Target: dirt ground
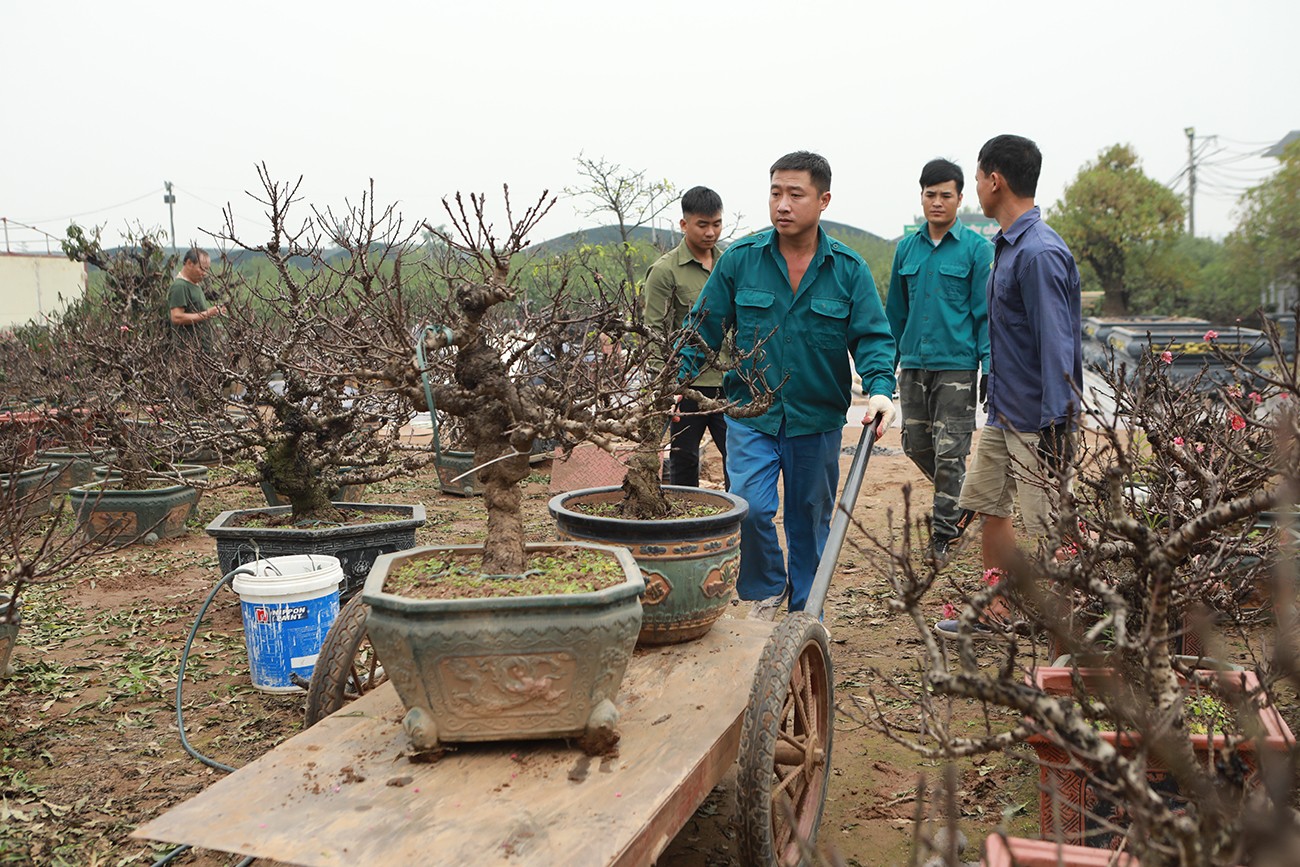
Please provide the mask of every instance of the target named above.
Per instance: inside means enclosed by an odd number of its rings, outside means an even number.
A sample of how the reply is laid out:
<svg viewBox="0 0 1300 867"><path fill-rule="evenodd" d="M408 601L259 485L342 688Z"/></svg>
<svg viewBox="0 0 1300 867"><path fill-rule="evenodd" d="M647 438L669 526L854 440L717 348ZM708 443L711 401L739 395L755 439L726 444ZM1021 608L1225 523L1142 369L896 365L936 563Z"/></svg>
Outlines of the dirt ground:
<svg viewBox="0 0 1300 867"><path fill-rule="evenodd" d="M25 622L13 660L14 674L0 683L4 715L0 749L0 863L75 865L150 864L174 847L129 840L133 828L197 793L222 775L185 754L179 741L174 707L179 655L199 606L220 578L214 543L202 530L222 509L260 506L260 493L239 487L207 492L182 539L111 553L81 567L58 587L32 589L25 597ZM906 864L913 835L917 775L938 770L868 730L845 710L866 685L869 668L903 672L912 667L917 641L908 624L888 610L886 586L871 567L871 557L849 543L842 552L827 608L838 704L831 782L818 843L853 865ZM188 739L200 752L227 765L242 766L301 730L303 697L266 695L251 688L237 597L223 589L198 632L186 671L185 718ZM1036 828L1035 769L1026 759L1006 755L963 765L959 800L965 830L973 847L1004 818L1012 831L1033 833ZM417 533L420 544L481 541L485 517L481 501L441 495L432 473L370 487L367 502L425 503L429 522ZM930 489L900 450L896 428L884 438L869 467L855 517L878 534L901 519L905 483L915 487L917 501L928 507ZM705 802L658 862L667 865L726 865L738 863L736 833L729 820L735 787L724 782ZM546 511L548 465L540 464L526 486L527 530L536 539L553 538L553 525ZM230 865L240 860L231 854L192 850L171 863L185 865ZM963 551L949 569L959 583L977 581L976 552ZM715 453L704 473L719 488L722 474ZM845 428L845 446L857 442L858 427Z"/></svg>

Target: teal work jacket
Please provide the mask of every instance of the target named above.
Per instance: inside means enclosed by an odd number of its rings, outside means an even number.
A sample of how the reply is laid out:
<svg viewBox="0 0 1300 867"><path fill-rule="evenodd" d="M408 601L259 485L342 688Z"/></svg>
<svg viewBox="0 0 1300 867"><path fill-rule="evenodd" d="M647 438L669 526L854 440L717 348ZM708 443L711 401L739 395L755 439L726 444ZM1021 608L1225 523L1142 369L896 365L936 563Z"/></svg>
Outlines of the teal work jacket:
<svg viewBox="0 0 1300 867"><path fill-rule="evenodd" d="M896 364L906 370L975 370L981 366L988 373L990 357L987 290L994 249L992 243L957 220L936 246L930 242L928 224L901 240L895 254L885 312L897 343Z"/></svg>
<svg viewBox="0 0 1300 867"><path fill-rule="evenodd" d="M855 251L818 229L818 247L797 291L792 291L786 262L779 250L776 229L769 229L735 242L722 254L688 317L688 328L696 329L698 339L716 352L722 345L725 332L733 331L741 370L728 371L723 379L727 398L744 406L753 400L741 374L743 370L775 392L773 406L763 415L735 420L773 436L785 425L786 436L823 433L843 427L851 400L850 358L862 378L864 394L892 395L895 388L893 339L870 269ZM682 345L680 376L687 381L705 358L699 346Z"/></svg>

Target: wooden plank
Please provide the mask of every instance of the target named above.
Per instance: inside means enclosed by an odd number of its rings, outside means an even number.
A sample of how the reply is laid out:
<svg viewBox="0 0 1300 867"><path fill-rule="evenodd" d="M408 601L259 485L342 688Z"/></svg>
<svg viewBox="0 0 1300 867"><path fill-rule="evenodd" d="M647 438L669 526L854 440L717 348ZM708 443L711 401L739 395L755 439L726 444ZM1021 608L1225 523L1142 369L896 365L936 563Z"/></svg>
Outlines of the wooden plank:
<svg viewBox="0 0 1300 867"><path fill-rule="evenodd" d="M736 758L740 724L761 652L773 625L767 622L724 619L705 637L689 644L636 653L619 694L621 753L613 759L591 759L560 741L462 745L435 764L411 764L400 722L404 709L387 684L138 829L131 835L304 865L413 864L607 865L648 863L664 849Z"/></svg>

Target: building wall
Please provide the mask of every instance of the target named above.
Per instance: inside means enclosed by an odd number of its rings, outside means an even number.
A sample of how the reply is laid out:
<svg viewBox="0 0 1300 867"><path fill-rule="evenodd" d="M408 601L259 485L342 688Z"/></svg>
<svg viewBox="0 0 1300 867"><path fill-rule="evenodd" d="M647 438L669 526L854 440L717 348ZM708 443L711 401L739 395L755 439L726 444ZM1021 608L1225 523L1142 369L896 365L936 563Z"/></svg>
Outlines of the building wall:
<svg viewBox="0 0 1300 867"><path fill-rule="evenodd" d="M33 320L42 320L54 314L70 301L84 296L87 283L85 265L60 256L25 254L0 254L0 328L6 328Z"/></svg>

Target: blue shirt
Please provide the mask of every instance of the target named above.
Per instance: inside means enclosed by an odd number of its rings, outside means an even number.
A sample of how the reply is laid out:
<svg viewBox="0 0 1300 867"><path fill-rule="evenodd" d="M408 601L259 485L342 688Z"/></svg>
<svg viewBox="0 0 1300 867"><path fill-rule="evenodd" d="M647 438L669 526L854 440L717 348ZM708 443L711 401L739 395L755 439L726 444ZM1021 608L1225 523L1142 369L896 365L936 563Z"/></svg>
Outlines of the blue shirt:
<svg viewBox="0 0 1300 867"><path fill-rule="evenodd" d="M901 240L896 250L886 305L887 318L897 343L896 363L908 370L975 370L982 364L985 372L989 371L989 347L986 292L994 245L957 219L936 245L930 240L928 224Z"/></svg>
<svg viewBox="0 0 1300 867"><path fill-rule="evenodd" d="M1080 401L1073 388L1082 386L1081 317L1080 281L1076 262L1062 238L1042 220L1039 207L1033 207L995 237L995 259L988 285L988 305L991 366L988 392L990 425L1030 433L1078 415Z"/></svg>
<svg viewBox="0 0 1300 867"><path fill-rule="evenodd" d="M790 274L773 228L736 241L722 255L686 319L686 329L696 329L698 339L715 351L722 346L723 335L734 328L737 354L750 354L738 363L775 393L771 409L759 417L735 420L774 437L784 424L787 437L823 433L843 427L852 397L849 355L861 376L863 394L894 394L894 341L869 267L856 252L818 228L817 247L796 293L790 290ZM722 380L728 399L743 405L754 399L739 372L730 370ZM703 350L689 344L680 348L682 379L690 379L704 359Z"/></svg>

